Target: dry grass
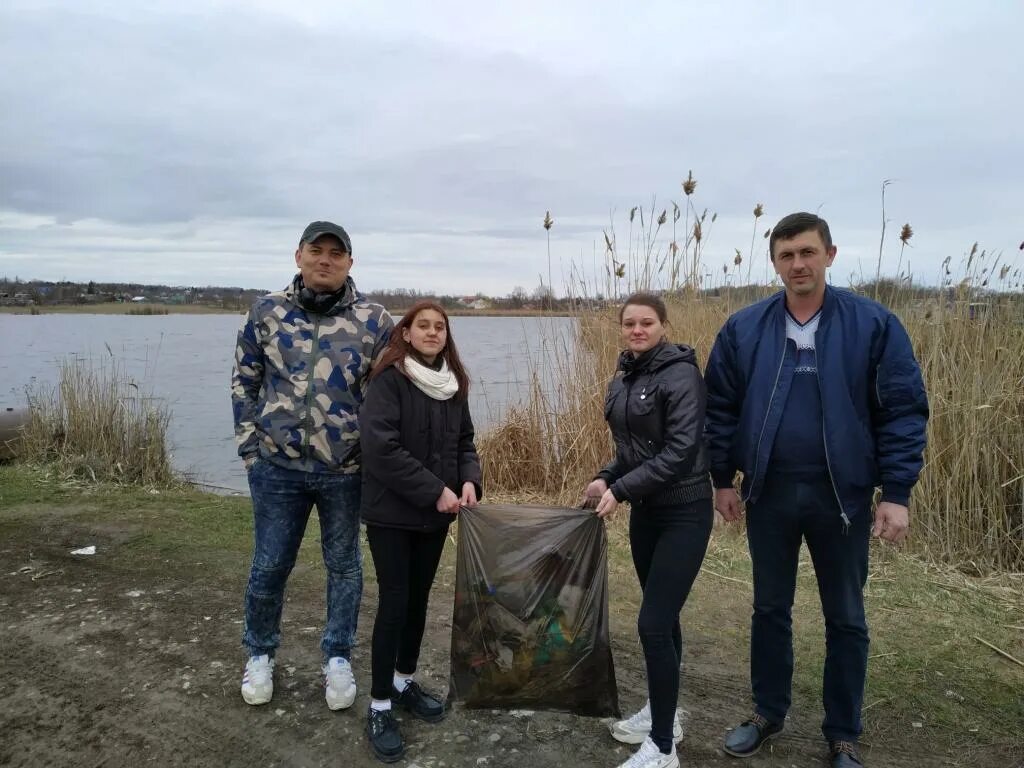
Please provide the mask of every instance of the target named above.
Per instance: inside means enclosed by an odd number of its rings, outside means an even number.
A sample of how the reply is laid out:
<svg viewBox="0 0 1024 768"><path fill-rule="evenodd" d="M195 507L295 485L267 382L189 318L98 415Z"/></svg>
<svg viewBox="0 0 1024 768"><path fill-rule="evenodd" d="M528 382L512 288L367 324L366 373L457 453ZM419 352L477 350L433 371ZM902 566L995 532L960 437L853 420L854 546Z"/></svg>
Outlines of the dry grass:
<svg viewBox="0 0 1024 768"><path fill-rule="evenodd" d="M52 464L66 474L94 481L101 480L148 485L169 485L175 482L166 448L166 435L170 414L159 401L145 396L114 361L92 365L81 362L66 362L61 365L58 385L52 390L37 390L29 393L30 420L25 433L25 459L29 462Z"/></svg>
<svg viewBox="0 0 1024 768"><path fill-rule="evenodd" d="M909 549L978 573L993 569L1024 572L1024 298L1020 293L1021 269L974 247L965 257L957 284L947 261L945 282L938 289L914 287L910 274L857 288L867 296L877 296L899 315L911 336L932 404L925 467L912 499L913 532ZM553 355L544 364L557 385L547 391L537 385L539 370L524 405L510 409L503 421L479 440L488 487L498 493L537 493L557 504L578 504L582 490L613 452L603 415L603 398L621 344L614 309L588 296L622 296L637 289L664 289L671 322L670 339L694 346L703 364L718 330L731 312L778 288L771 285L731 286L745 258L741 252L716 287L703 282L702 252L714 215L696 214L691 197L695 184L691 176L684 185L687 235L679 246L673 231L662 245L656 236L666 218L631 210L628 253L620 254L614 233L605 235L607 265L604 285L587 284L577 277L578 309L570 353ZM900 235L901 257L913 230L906 224ZM634 233L634 217L642 220L640 235ZM755 207L755 231L764 207ZM972 316L972 302L987 305ZM752 237L750 260L758 238ZM671 204L678 220L680 206Z"/></svg>

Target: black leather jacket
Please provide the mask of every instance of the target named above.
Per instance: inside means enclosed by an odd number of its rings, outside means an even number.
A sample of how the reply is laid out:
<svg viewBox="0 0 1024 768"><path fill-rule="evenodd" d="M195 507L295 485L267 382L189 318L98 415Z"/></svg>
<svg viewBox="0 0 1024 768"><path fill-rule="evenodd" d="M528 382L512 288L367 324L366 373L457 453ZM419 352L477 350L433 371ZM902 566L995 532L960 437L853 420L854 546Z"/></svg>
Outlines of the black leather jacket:
<svg viewBox="0 0 1024 768"><path fill-rule="evenodd" d="M606 480L616 500L656 506L676 506L712 497L708 458L704 437L706 390L693 348L664 342L636 358L627 350L620 355L617 371L610 383L605 404L605 415L615 443L615 457L597 476Z"/></svg>

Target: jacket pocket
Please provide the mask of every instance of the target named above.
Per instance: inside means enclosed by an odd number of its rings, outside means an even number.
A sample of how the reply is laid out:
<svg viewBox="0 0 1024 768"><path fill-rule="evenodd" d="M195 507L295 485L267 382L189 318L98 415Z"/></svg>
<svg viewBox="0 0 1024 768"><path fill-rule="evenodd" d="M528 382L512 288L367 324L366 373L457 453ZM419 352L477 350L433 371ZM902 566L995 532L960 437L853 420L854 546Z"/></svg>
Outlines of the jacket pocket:
<svg viewBox="0 0 1024 768"><path fill-rule="evenodd" d="M630 413L639 416L646 416L652 413L656 409L659 395L659 385L655 384L636 389L631 392L631 401L629 405Z"/></svg>
<svg viewBox="0 0 1024 768"><path fill-rule="evenodd" d="M875 395L880 407L885 408L901 407L915 403L924 395L923 383L916 364L905 362L879 366L876 372L875 385Z"/></svg>

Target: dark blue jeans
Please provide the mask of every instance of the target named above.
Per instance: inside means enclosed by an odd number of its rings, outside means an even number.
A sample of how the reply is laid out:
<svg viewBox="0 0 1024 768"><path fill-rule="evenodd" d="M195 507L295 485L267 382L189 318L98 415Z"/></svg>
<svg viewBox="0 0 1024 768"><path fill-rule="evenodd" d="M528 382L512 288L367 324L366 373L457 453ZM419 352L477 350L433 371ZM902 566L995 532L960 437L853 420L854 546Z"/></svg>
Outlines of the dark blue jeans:
<svg viewBox="0 0 1024 768"><path fill-rule="evenodd" d="M673 750L673 718L677 706L683 647L679 616L704 559L713 523L713 509L711 499L679 507L650 507L638 504L631 509L629 529L631 552L643 595L638 621L638 631L644 652L652 719L651 738L663 753Z"/></svg>
<svg viewBox="0 0 1024 768"><path fill-rule="evenodd" d="M801 540L806 541L814 566L825 624L826 653L823 686L824 719L821 730L827 740L857 741L861 731L861 716L869 640L862 593L867 577L871 494L866 490L862 511L853 518L847 531L829 477L799 478L777 474L770 475L760 499L747 510L747 535L753 565L754 597L751 638L751 683L756 712L772 722L782 723L790 706L793 660L791 609L793 605Z"/></svg>
<svg viewBox="0 0 1024 768"><path fill-rule="evenodd" d="M269 654L272 658L280 641L280 625L286 581L294 565L312 507L316 504L321 530L321 546L327 574L327 622L320 644L325 656L349 658L354 640L363 585L361 552L359 545L359 512L361 496L361 478L359 474L349 475L292 471L260 458L248 474L254 513L255 550L245 599L245 626L242 641L252 655Z"/></svg>

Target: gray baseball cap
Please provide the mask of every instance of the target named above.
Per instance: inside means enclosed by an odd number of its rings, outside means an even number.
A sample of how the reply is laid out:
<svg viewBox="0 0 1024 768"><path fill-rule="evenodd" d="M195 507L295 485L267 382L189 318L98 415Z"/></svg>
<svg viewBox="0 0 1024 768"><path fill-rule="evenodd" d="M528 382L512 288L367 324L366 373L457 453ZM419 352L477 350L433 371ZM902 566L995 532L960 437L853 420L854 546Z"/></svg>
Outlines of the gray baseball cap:
<svg viewBox="0 0 1024 768"><path fill-rule="evenodd" d="M314 221L307 226L300 239L300 246L304 243L309 243L314 241L319 237L325 235L330 235L336 237L342 244L348 254L352 255L352 247L350 238L345 229L338 225L327 221Z"/></svg>

